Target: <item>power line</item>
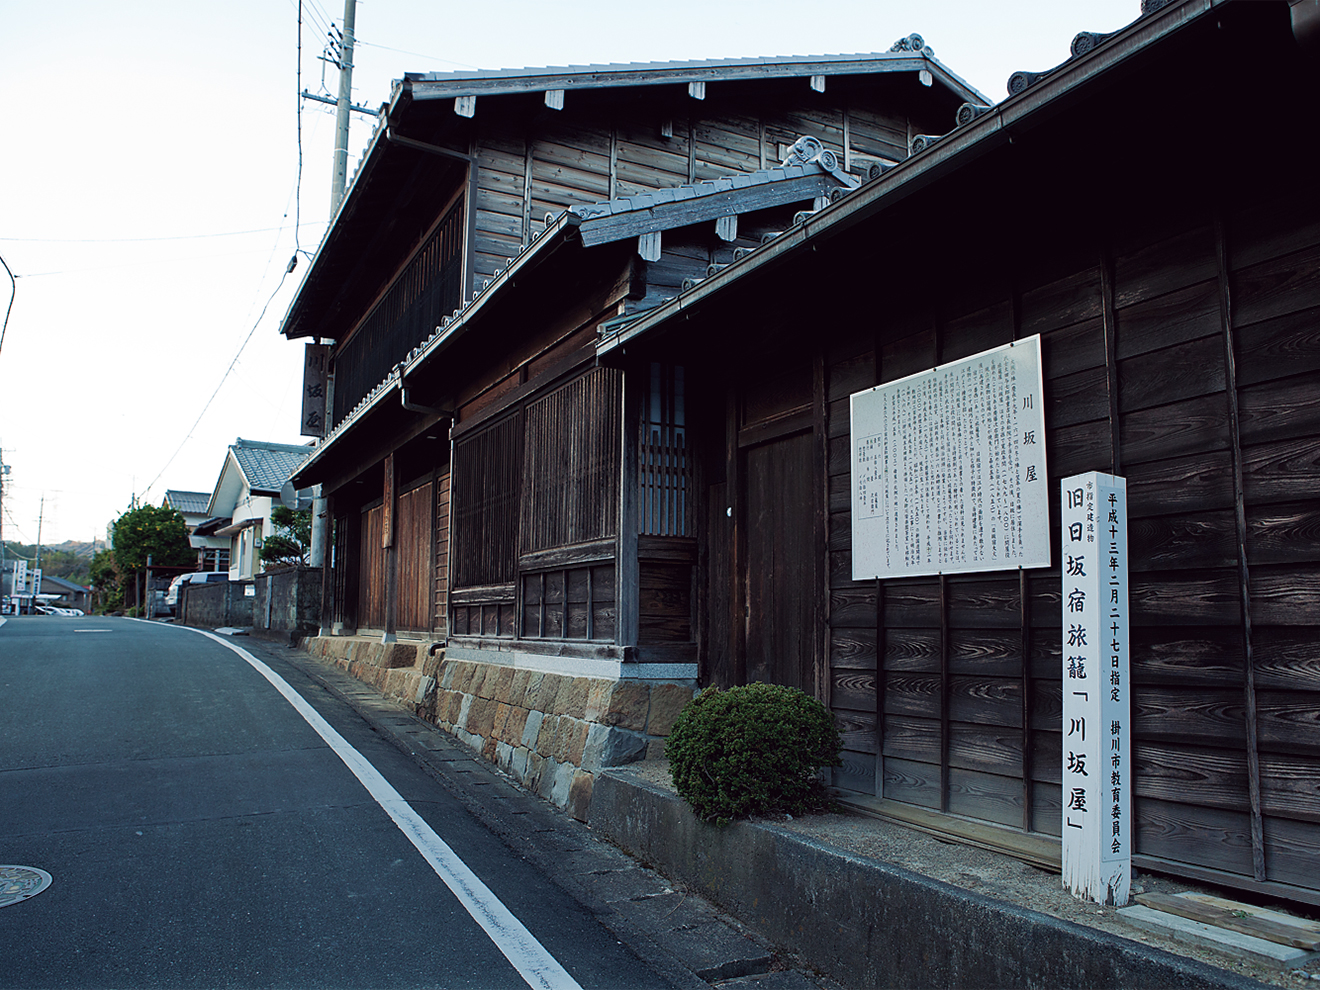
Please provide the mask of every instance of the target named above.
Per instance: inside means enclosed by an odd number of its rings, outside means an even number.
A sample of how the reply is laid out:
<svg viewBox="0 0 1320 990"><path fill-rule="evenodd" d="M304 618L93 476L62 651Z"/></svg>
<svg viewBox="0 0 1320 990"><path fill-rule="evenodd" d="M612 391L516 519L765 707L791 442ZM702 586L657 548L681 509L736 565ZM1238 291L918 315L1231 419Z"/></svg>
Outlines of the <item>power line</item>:
<svg viewBox="0 0 1320 990"><path fill-rule="evenodd" d="M135 243L204 239L251 235L289 229L287 225L277 227L252 229L237 231L196 234L133 238L76 239L72 238L17 238L0 236L0 242L26 243L73 244L81 243L108 244Z"/></svg>
<svg viewBox="0 0 1320 990"><path fill-rule="evenodd" d="M431 61L436 61L469 69L480 72L481 67L458 61L428 54L399 49L375 43L357 40L356 44L407 55Z"/></svg>
<svg viewBox="0 0 1320 990"><path fill-rule="evenodd" d="M0 324L0 351L2 349L8 321L16 295L16 280L12 272L7 264L1 256L0 263L4 267L6 272L9 276L11 283L11 297L7 306L3 324Z"/></svg>
<svg viewBox="0 0 1320 990"><path fill-rule="evenodd" d="M141 493L144 500L147 494L159 480L189 440L221 389L227 380L264 317L270 304L281 289L289 273L293 271L298 257L295 253L279 282L265 304L244 341L209 398L183 440L157 475Z"/></svg>

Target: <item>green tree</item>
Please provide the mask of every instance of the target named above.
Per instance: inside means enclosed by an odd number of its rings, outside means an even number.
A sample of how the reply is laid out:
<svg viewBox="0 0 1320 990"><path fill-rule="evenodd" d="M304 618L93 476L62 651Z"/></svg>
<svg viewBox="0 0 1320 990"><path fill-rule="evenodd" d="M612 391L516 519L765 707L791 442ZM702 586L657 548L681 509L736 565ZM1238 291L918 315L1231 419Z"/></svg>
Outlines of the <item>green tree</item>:
<svg viewBox="0 0 1320 990"><path fill-rule="evenodd" d="M196 551L190 546L185 522L181 513L176 510L164 507L144 505L126 512L114 522L110 533L115 565L122 588L126 591L131 584L135 590L134 599L136 603L136 576L145 570L149 556L154 566L188 566L196 562Z"/></svg>
<svg viewBox="0 0 1320 990"><path fill-rule="evenodd" d="M292 510L282 505L276 505L272 511L272 521L277 531L264 539L260 554L261 561L267 564L305 564L311 542L312 519L310 510Z"/></svg>
<svg viewBox="0 0 1320 990"><path fill-rule="evenodd" d="M90 565L90 580L93 590L94 611L102 613L122 608L123 603L123 593L112 550L106 550L95 553Z"/></svg>

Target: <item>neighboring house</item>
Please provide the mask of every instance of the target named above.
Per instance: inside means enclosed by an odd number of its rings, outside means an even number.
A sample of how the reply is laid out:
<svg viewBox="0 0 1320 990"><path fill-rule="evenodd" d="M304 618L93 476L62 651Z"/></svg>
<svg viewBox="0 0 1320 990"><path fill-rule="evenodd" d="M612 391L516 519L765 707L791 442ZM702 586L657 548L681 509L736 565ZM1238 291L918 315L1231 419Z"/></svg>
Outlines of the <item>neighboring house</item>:
<svg viewBox="0 0 1320 990"><path fill-rule="evenodd" d="M209 516L207 511L211 493L167 490L161 506L175 509L183 515L188 532L190 545L198 551L196 571L214 571L229 570L230 539L213 535L215 530L227 524L229 520Z"/></svg>
<svg viewBox="0 0 1320 990"><path fill-rule="evenodd" d="M229 576L231 581L250 580L264 569L259 555L264 537L273 533L271 518L272 509L290 475L309 453L308 446L250 441L239 438L228 449L220 475L204 509L208 521L199 525L194 534L208 539L223 538L229 543Z"/></svg>
<svg viewBox="0 0 1320 990"><path fill-rule="evenodd" d="M1130 838L1138 865L1297 901L1320 903L1320 745L1320 549L1315 492L1320 480L1320 200L1312 187L1315 53L1291 27L1288 2L1148 2L1143 17L1112 35L1079 34L1067 63L1010 79L1010 98L994 108L919 50L859 58L836 80L827 59L408 77L398 89L282 329L333 340L330 432L293 478L330 496L334 555L326 586L336 631L444 640L447 669L434 718L562 804L591 785L587 761L560 773L606 724L654 733L642 714L612 710L599 682L718 686L765 679L799 686L832 707L847 748L835 785L871 811L1045 862L1057 857L1065 817L1060 478L1091 469L1127 477L1131 598ZM1020 440L1045 446L1052 568L854 581L851 395L1036 334L1043 353L1043 435ZM579 732L548 757L531 729L563 714ZM591 684L535 699L526 674L570 674ZM1270 137L1231 157L1222 144L1230 123ZM959 486L939 478L922 497L958 495Z"/></svg>
<svg viewBox="0 0 1320 990"><path fill-rule="evenodd" d="M43 573L39 593L43 595L58 595L58 598L46 599L44 603L60 607L75 608L90 614L92 606L92 589L62 578Z"/></svg>

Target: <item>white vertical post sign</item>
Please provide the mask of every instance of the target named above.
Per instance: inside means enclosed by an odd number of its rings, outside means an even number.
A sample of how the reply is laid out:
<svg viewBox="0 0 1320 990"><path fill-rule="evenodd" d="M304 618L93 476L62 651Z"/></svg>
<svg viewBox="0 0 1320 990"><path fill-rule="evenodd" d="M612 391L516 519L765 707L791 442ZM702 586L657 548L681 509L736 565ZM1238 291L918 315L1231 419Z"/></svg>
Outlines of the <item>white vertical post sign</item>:
<svg viewBox="0 0 1320 990"><path fill-rule="evenodd" d="M1126 481L1114 475L1090 472L1061 480L1062 647L1063 651L1062 776L1063 819L1062 838L1063 885L1076 897L1110 905L1124 905L1129 899L1133 823L1130 796L1131 768Z"/></svg>

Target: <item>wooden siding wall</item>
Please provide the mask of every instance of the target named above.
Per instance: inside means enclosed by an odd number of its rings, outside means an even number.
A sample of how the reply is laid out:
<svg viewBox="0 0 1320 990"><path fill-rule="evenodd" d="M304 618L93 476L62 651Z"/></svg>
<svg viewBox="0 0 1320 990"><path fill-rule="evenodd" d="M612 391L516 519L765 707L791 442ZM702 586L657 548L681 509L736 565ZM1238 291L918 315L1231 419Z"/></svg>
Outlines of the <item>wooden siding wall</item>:
<svg viewBox="0 0 1320 990"><path fill-rule="evenodd" d="M1281 208L1243 207L1221 217L1210 212L1093 249L1094 263L1046 283L1007 287L960 312L920 314L884 325L878 347L860 338L827 353L831 700L846 738L845 766L835 779L846 788L1050 835L1060 833L1061 610L1058 567L1028 572L868 582L851 581L848 395L1028 334L1042 333L1054 559L1058 559L1058 478L1086 470L1116 471L1128 478L1131 533L1134 790L1138 853L1151 863L1248 884L1270 881L1316 892L1320 818L1320 507L1320 223L1300 226Z"/></svg>
<svg viewBox="0 0 1320 990"><path fill-rule="evenodd" d="M383 504L377 504L362 511L359 559L360 563L359 594L357 616L359 628L383 629L385 625L386 607L386 576L385 569L387 554L382 545L385 513Z"/></svg>
<svg viewBox="0 0 1320 990"><path fill-rule="evenodd" d="M620 500L623 374L616 369L594 368L526 404L515 402L510 414L455 441L453 490L453 634L613 641L617 635L615 551Z"/></svg>
<svg viewBox="0 0 1320 990"><path fill-rule="evenodd" d="M845 131L848 135L847 158L860 170L876 159L899 161L907 156L910 125L905 116L884 111L879 104L900 102L886 86L883 97L866 93L813 92L804 79L792 80L788 98L710 96L702 101L685 98L667 105L657 102L596 103L593 94L568 92L563 111L541 110L525 120L476 116L472 271L474 278L490 278L542 227L547 214L559 214L564 208L779 165L782 148L804 135L813 135L845 161ZM673 136L662 136L667 125Z"/></svg>
<svg viewBox="0 0 1320 990"><path fill-rule="evenodd" d="M521 511L521 550L523 554L610 537L616 534L619 499L619 463L622 387L622 375L615 370L597 368L526 406Z"/></svg>
<svg viewBox="0 0 1320 990"><path fill-rule="evenodd" d="M455 443L453 462L453 537L451 549L454 587L503 584L515 580L518 553L519 507L523 465L523 419L520 410L492 426Z"/></svg>
<svg viewBox="0 0 1320 990"><path fill-rule="evenodd" d="M576 639L614 641L616 625L615 567L613 561L602 564L523 573L521 577L522 595L522 637L530 639Z"/></svg>
<svg viewBox="0 0 1320 990"><path fill-rule="evenodd" d="M399 495L397 500L396 547L398 574L398 595L396 625L399 630L430 632L433 624L433 597L434 579L432 569L434 554L433 519L433 483L429 480Z"/></svg>
<svg viewBox="0 0 1320 990"><path fill-rule="evenodd" d="M450 471L447 465L444 470L437 473L434 484L435 503L434 512L434 548L431 623L432 631L442 637L448 633L448 623L450 520Z"/></svg>

